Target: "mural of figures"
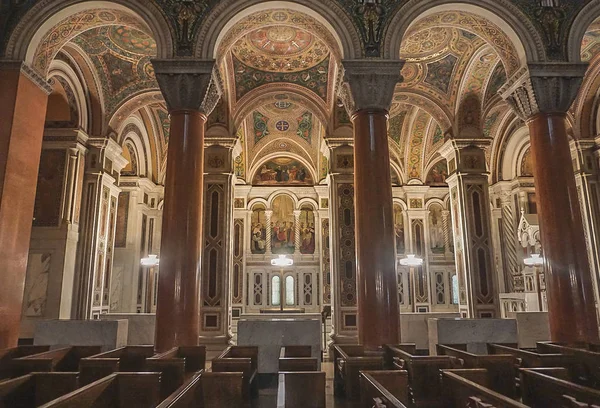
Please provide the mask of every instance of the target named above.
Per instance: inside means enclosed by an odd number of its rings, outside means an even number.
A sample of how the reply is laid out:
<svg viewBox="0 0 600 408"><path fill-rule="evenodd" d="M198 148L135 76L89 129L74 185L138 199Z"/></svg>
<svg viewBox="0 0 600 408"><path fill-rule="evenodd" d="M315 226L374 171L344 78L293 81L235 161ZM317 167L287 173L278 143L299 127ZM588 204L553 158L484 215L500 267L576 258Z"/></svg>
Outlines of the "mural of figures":
<svg viewBox="0 0 600 408"><path fill-rule="evenodd" d="M311 208L302 208L299 223L300 221L300 236L301 240L300 247L300 252L303 254L314 254L315 250L315 226L314 213Z"/></svg>
<svg viewBox="0 0 600 408"><path fill-rule="evenodd" d="M251 217L251 253L256 254L264 254L266 251L266 221L265 208L262 206L254 206Z"/></svg>
<svg viewBox="0 0 600 408"><path fill-rule="evenodd" d="M447 164L446 160L442 160L432 167L426 179L426 185L435 186L447 186L446 180L447 176Z"/></svg>
<svg viewBox="0 0 600 408"><path fill-rule="evenodd" d="M277 158L268 161L262 165L255 175L253 181L253 185L313 185L314 181L308 169L303 164L296 160L289 158Z"/></svg>
<svg viewBox="0 0 600 408"><path fill-rule="evenodd" d="M530 151L529 147L523 156L522 160L521 165L520 175L526 177L533 177L533 163L531 153L531 149Z"/></svg>
<svg viewBox="0 0 600 408"><path fill-rule="evenodd" d="M444 254L445 252L444 234L442 217L443 207L439 204L432 204L429 208L429 226L430 242L430 246L432 253L437 254Z"/></svg>
<svg viewBox="0 0 600 408"><path fill-rule="evenodd" d="M271 223L271 240L272 252L275 254L290 254L294 253L295 245L294 240L295 236L294 221L294 201L288 196L284 195L280 195L273 200L272 208L273 212Z"/></svg>
<svg viewBox="0 0 600 408"><path fill-rule="evenodd" d="M394 223L395 237L396 251L397 255L401 255L405 253L405 239L404 218L402 209L400 205L394 204L393 210L394 214Z"/></svg>

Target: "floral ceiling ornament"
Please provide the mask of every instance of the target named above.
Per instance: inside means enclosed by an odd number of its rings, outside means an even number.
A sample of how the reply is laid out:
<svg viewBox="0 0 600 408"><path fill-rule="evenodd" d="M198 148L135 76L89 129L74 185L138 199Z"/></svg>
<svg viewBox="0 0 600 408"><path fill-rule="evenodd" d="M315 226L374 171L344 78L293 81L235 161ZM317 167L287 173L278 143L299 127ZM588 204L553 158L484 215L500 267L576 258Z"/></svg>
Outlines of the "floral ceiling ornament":
<svg viewBox="0 0 600 408"><path fill-rule="evenodd" d="M191 55L193 46L193 40L196 30L196 26L201 17L208 7L208 2L189 0L165 0L165 9L172 10L173 16L176 24L177 32L178 54L183 55Z"/></svg>
<svg viewBox="0 0 600 408"><path fill-rule="evenodd" d="M362 19L362 23L365 34L365 53L367 57L380 57L380 52L381 36L383 27L385 10L381 4L382 0L358 0L360 5L356 7L356 14Z"/></svg>

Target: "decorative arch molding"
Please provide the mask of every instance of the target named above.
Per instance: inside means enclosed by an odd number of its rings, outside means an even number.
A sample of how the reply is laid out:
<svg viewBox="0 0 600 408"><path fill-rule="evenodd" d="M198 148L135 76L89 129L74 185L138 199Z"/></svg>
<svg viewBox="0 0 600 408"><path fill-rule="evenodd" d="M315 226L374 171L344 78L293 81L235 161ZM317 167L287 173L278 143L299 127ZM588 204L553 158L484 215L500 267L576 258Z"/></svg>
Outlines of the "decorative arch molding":
<svg viewBox="0 0 600 408"><path fill-rule="evenodd" d="M262 157L251 166L248 173L250 176L248 179L250 184L252 184L252 181L256 175L260 168L260 166L264 164L270 160L281 157L291 158L297 160L305 166L310 173L312 178L315 182L315 185L318 181L318 176L317 172L311 164L303 157L297 154L289 152L275 152Z"/></svg>
<svg viewBox="0 0 600 408"><path fill-rule="evenodd" d="M59 77L67 83L74 95L78 113L78 126L79 128L87 131L89 124L89 108L85 90L80 78L70 65L63 61L59 60L53 60L50 66L49 71L48 78Z"/></svg>
<svg viewBox="0 0 600 408"><path fill-rule="evenodd" d="M408 210L408 207L404 200L401 199L397 197L393 197L393 205L399 205L404 213Z"/></svg>
<svg viewBox="0 0 600 408"><path fill-rule="evenodd" d="M425 111L439 124L443 132L445 133L453 130L454 116L451 112L447 110L438 102L426 95L422 94L418 91L410 91L402 90L394 95L390 117L397 115L402 109L402 105L410 105Z"/></svg>
<svg viewBox="0 0 600 408"><path fill-rule="evenodd" d="M405 174L401 164L394 162L396 161L391 161L390 164L392 169L396 174L401 185L401 186L404 185L406 179L406 175Z"/></svg>
<svg viewBox="0 0 600 408"><path fill-rule="evenodd" d="M153 178L154 163L152 161L152 155L150 151L152 147L149 136L142 120L136 116L132 116L123 124L118 133L118 143L125 148L125 144L129 139L133 144L138 154L138 175L144 175L149 178Z"/></svg>
<svg viewBox="0 0 600 408"><path fill-rule="evenodd" d="M312 210L316 212L319 208L317 201L309 197L301 198L298 202L298 209L302 209L303 207L307 206L311 207Z"/></svg>
<svg viewBox="0 0 600 408"><path fill-rule="evenodd" d="M569 62L581 62L581 47L585 33L593 22L600 17L600 0L589 0L589 2L581 9L572 22L570 27L567 39L567 58Z"/></svg>
<svg viewBox="0 0 600 408"><path fill-rule="evenodd" d="M427 177L434 166L443 161L447 160L441 156L441 155L437 153L430 157L425 167L424 168L424 174L423 178L425 183L427 182Z"/></svg>
<svg viewBox="0 0 600 408"><path fill-rule="evenodd" d="M443 199L437 198L431 198L427 200L425 204L425 208L428 210L432 205L437 204L441 206L443 210L448 210L447 206L446 208L446 203Z"/></svg>
<svg viewBox="0 0 600 408"><path fill-rule="evenodd" d="M152 35L157 44L157 58L165 59L173 57L173 32L162 10L154 2L145 0L113 0L109 1L97 0L80 2L79 0L43 0L38 2L22 17L9 38L5 52L5 58L15 60L23 60L29 64L41 74L45 76L50 62L63 45L82 32L95 27L110 25L128 25ZM85 19L85 14L89 16L92 11L98 12L102 10L111 13L123 13L126 18L113 21L108 18L104 19L96 12L94 18ZM54 27L61 24L69 24L59 31L53 32ZM72 22L67 21L75 16ZM38 56L40 61L35 62ZM80 19L75 18L79 15Z"/></svg>
<svg viewBox="0 0 600 408"><path fill-rule="evenodd" d="M599 130L597 120L598 110L600 101L599 97L600 89L600 59L595 59L589 67L584 78L576 100L574 104L574 124L573 131L575 139L586 138L592 138L596 136Z"/></svg>
<svg viewBox="0 0 600 408"><path fill-rule="evenodd" d="M160 103L164 103L164 100L160 91L161 90L146 90L138 94L129 97L124 103L120 105L112 116L105 123L107 124L103 127L104 133L112 129L118 129L122 127L124 122L135 112L149 105Z"/></svg>
<svg viewBox="0 0 600 408"><path fill-rule="evenodd" d="M269 203L266 199L262 198L254 198L247 203L247 210L251 211L253 210L255 206L260 205L264 206L265 210L270 208L270 204Z"/></svg>
<svg viewBox="0 0 600 408"><path fill-rule="evenodd" d="M293 200L294 204L294 208L299 208L299 201L297 195L292 190L286 189L278 189L278 190L270 194L268 198L267 199L268 205L267 209L272 209L273 203L276 198L280 196L287 196Z"/></svg>
<svg viewBox="0 0 600 408"><path fill-rule="evenodd" d="M315 19L326 27L335 38L342 58L347 59L360 58L363 54L362 43L357 29L352 19L343 8L331 1L326 2L319 0L264 1L258 0L247 0L243 2L236 0L222 0L214 7L201 24L201 28L196 35L196 42L194 52L195 57L203 59L216 59L221 41L232 27L246 17L254 13L276 8L281 9L291 9L305 14Z"/></svg>
<svg viewBox="0 0 600 408"><path fill-rule="evenodd" d="M517 50L522 66L529 62L546 61L545 47L542 38L530 20L518 7L508 0L480 0L467 2L463 0L432 0L425 2L421 0L409 0L406 4L396 10L385 29L382 49L384 58L389 59L399 59L402 39L411 25L422 18L443 11L454 11L459 10L472 13L484 18L498 26L511 41Z"/></svg>
<svg viewBox="0 0 600 408"><path fill-rule="evenodd" d="M500 164L502 168L502 179L509 181L519 177L519 167L524 153L529 144L529 132L527 126L522 126L510 135L506 143L506 147Z"/></svg>
<svg viewBox="0 0 600 408"><path fill-rule="evenodd" d="M260 148L251 158L251 168L255 168L256 162L264 162L266 157L272 158L275 155L291 156L294 155L302 158L303 162L314 163L312 158L310 152L294 140L284 137L279 137L266 141ZM290 150L276 149L270 153L268 151L271 146L281 141L290 145ZM313 164L308 165L311 169L316 166Z"/></svg>

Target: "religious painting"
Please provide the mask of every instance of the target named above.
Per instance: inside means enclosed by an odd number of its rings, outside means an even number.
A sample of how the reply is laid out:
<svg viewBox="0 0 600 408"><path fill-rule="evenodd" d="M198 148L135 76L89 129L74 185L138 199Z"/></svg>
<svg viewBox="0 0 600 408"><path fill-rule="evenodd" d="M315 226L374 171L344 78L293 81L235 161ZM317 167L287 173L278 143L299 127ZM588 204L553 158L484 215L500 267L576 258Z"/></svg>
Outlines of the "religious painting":
<svg viewBox="0 0 600 408"><path fill-rule="evenodd" d="M294 159L282 157L270 160L263 164L256 173L253 180L253 185L261 185L265 186L276 185L313 185L314 181L310 172L302 163Z"/></svg>
<svg viewBox="0 0 600 408"><path fill-rule="evenodd" d="M60 211L64 178L66 155L64 150L56 150L44 149L41 154L36 193L34 212L33 226L58 226L60 219Z"/></svg>
<svg viewBox="0 0 600 408"><path fill-rule="evenodd" d="M313 209L308 207L306 207L301 210L299 222L300 232L300 252L303 254L314 254L315 250L315 219Z"/></svg>
<svg viewBox="0 0 600 408"><path fill-rule="evenodd" d="M447 164L446 160L441 160L436 164L432 167L427 176L426 181L426 185L433 186L447 186L446 180L448 175L447 170Z"/></svg>
<svg viewBox="0 0 600 408"><path fill-rule="evenodd" d="M443 226L442 215L443 209L441 205L434 203L429 208L429 224L430 246L431 250L433 254L444 254L445 252L444 231Z"/></svg>
<svg viewBox="0 0 600 408"><path fill-rule="evenodd" d="M115 247L123 248L126 247L127 241L127 231L129 210L130 194L129 192L121 192L119 196L117 212L116 231L115 236Z"/></svg>
<svg viewBox="0 0 600 408"><path fill-rule="evenodd" d="M398 204L394 204L393 210L394 220L395 241L396 251L397 255L401 255L405 253L405 240L404 217L402 207Z"/></svg>
<svg viewBox="0 0 600 408"><path fill-rule="evenodd" d="M273 254L290 254L294 253L295 245L294 210L294 203L290 196L284 195L280 195L273 200L272 208L273 212L271 220L271 246Z"/></svg>
<svg viewBox="0 0 600 408"><path fill-rule="evenodd" d="M48 282L51 265L51 253L31 253L28 259L26 280L24 297L25 299L25 316L43 316L46 308L47 298Z"/></svg>
<svg viewBox="0 0 600 408"><path fill-rule="evenodd" d="M528 148L522 158L520 170L521 170L521 176L533 177L533 163L532 161L531 150Z"/></svg>
<svg viewBox="0 0 600 408"><path fill-rule="evenodd" d="M263 205L258 205L253 208L251 216L251 254L264 254L266 251L266 218L265 209Z"/></svg>

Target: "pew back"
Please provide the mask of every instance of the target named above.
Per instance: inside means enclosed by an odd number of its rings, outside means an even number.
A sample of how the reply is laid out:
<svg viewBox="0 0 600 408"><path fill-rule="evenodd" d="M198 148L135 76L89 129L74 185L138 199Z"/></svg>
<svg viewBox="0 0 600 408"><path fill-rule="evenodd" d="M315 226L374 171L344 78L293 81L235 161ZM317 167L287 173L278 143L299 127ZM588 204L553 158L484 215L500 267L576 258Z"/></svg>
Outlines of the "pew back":
<svg viewBox="0 0 600 408"><path fill-rule="evenodd" d="M524 403L535 408L548 407L553 406L558 401L564 401L564 395L575 398L578 402L590 404L600 404L600 391L595 389L579 385L533 369L520 369L521 382L522 386L522 398Z"/></svg>
<svg viewBox="0 0 600 408"><path fill-rule="evenodd" d="M30 408L37 407L75 390L78 388L78 373L74 372L72 373L34 373L0 382L0 408Z"/></svg>
<svg viewBox="0 0 600 408"><path fill-rule="evenodd" d="M409 394L408 377L408 372L403 370L383 370L379 371L362 371L360 376L361 398L361 405L365 407L372 405L376 397L385 402L386 406L393 407L403 407L411 403Z"/></svg>
<svg viewBox="0 0 600 408"><path fill-rule="evenodd" d="M278 407L293 408L325 408L326 404L325 390L326 382L326 376L325 372L279 372Z"/></svg>

